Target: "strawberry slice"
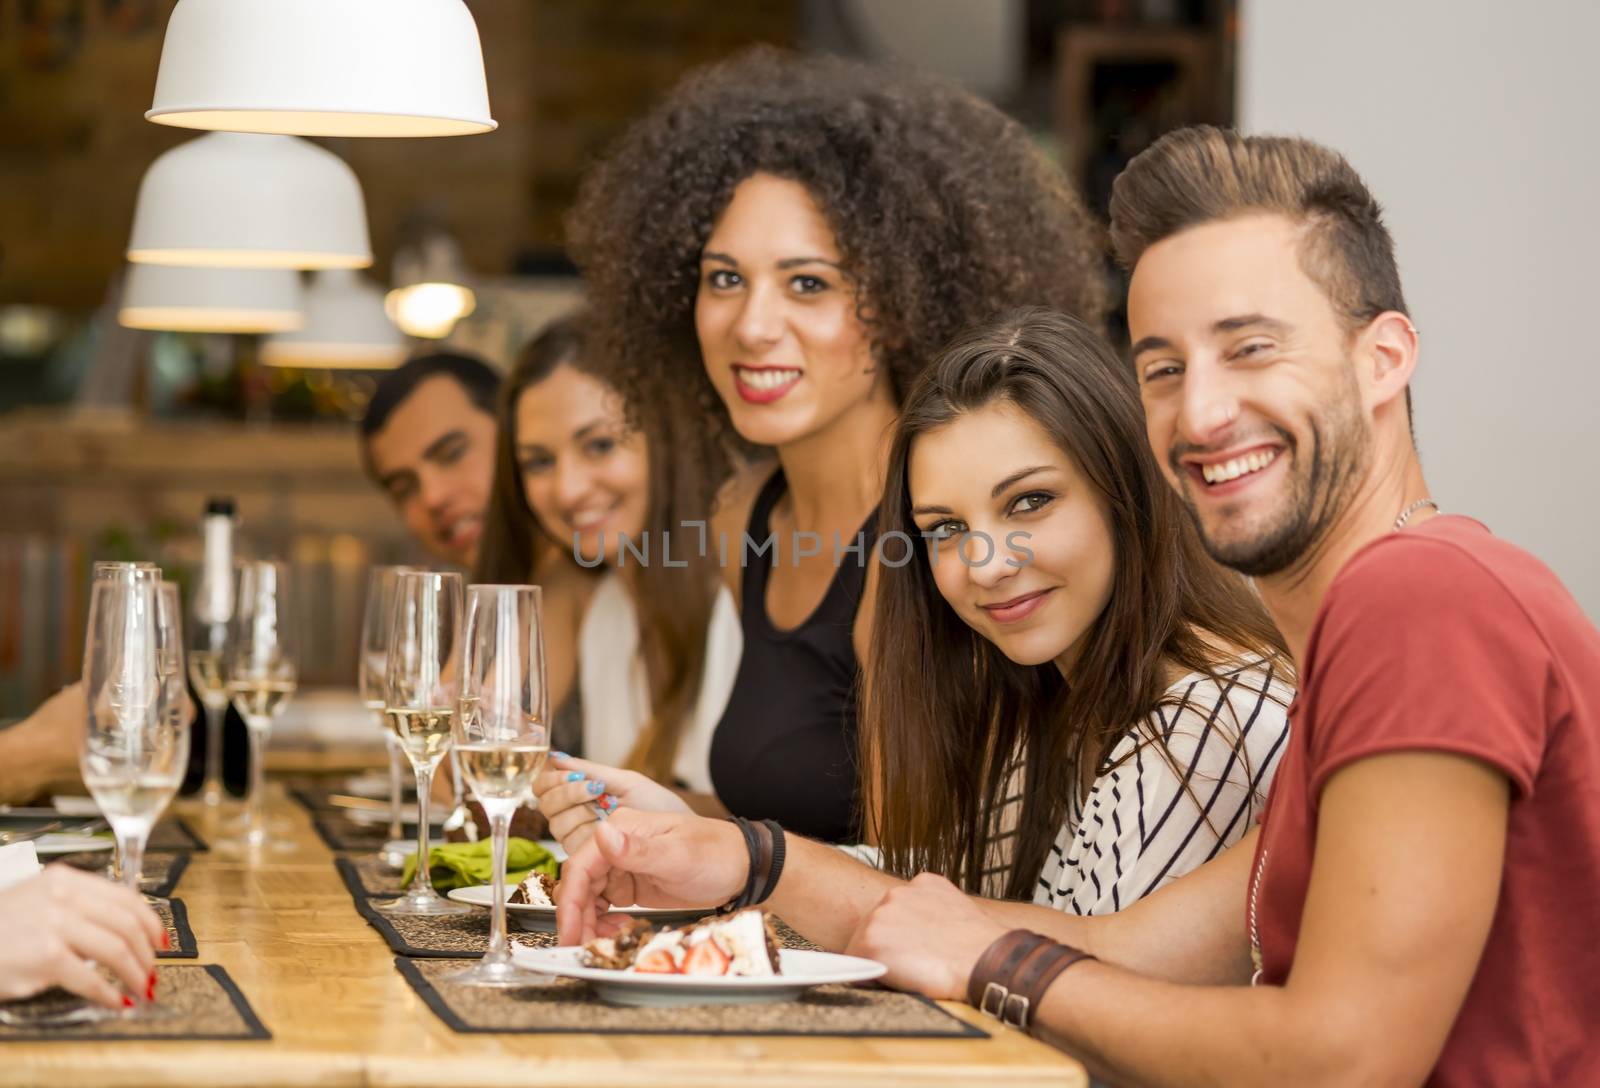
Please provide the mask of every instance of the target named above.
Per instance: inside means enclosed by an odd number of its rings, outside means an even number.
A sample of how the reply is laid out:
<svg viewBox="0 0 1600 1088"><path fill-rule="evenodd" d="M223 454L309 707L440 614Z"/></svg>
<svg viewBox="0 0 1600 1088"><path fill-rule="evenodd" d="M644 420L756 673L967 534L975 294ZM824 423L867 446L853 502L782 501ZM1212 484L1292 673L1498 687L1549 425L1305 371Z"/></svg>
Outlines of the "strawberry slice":
<svg viewBox="0 0 1600 1088"><path fill-rule="evenodd" d="M663 949L658 949L648 953L636 961L634 968L635 973L647 973L676 974L681 973L669 950Z"/></svg>
<svg viewBox="0 0 1600 1088"><path fill-rule="evenodd" d="M692 947L689 951L683 969L684 975L711 976L723 976L727 974L731 963L731 957L713 940L706 940Z"/></svg>

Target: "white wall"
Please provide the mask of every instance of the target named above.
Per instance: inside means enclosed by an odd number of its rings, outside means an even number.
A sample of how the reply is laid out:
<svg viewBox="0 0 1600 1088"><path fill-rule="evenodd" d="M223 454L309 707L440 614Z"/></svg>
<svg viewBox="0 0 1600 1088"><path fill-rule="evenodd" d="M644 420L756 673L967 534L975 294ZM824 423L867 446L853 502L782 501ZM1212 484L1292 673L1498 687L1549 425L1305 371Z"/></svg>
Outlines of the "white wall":
<svg viewBox="0 0 1600 1088"><path fill-rule="evenodd" d="M1422 361L1415 389L1418 442L1432 492L1446 510L1476 515L1498 534L1533 551L1560 575L1593 619L1600 616L1600 276L1600 1L1546 0L1523 4L1462 0L1242 0L1239 117L1244 131L1301 134L1344 152L1384 204L1398 249L1405 291L1421 335Z"/></svg>

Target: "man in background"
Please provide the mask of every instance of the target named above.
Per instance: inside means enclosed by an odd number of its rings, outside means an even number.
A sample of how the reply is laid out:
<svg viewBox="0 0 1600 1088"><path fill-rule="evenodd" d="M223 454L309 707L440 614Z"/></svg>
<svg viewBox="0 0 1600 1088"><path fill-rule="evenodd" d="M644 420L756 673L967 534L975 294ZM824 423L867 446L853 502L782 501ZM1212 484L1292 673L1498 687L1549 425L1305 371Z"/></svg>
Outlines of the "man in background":
<svg viewBox="0 0 1600 1088"><path fill-rule="evenodd" d="M493 477L496 397L500 382L498 373L477 357L438 352L413 358L380 379L361 424L363 461L371 478L386 491L410 534L434 557L469 569L475 564Z"/></svg>

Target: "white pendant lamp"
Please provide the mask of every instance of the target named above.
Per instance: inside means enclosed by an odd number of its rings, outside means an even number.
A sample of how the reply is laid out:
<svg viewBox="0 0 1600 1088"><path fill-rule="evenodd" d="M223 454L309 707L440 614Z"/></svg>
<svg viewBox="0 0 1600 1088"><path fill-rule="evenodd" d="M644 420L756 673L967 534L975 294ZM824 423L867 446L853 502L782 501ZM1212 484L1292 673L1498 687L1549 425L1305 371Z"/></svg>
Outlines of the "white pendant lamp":
<svg viewBox="0 0 1600 1088"><path fill-rule="evenodd" d="M476 295L467 284L467 275L458 244L449 235L439 232L428 232L417 242L398 251L394 260L394 288L385 298L385 308L390 318L406 335L428 339L440 339L449 335L458 321L472 313L476 306Z"/></svg>
<svg viewBox="0 0 1600 1088"><path fill-rule="evenodd" d="M465 135L493 130L477 26L462 0L179 0L168 23L152 107L145 115L150 121L179 127L316 136L399 137Z"/></svg>
<svg viewBox="0 0 1600 1088"><path fill-rule="evenodd" d="M289 136L215 132L193 139L159 156L146 172L140 186L127 258L135 263L260 268L359 268L373 264L362 191L354 172L340 157L308 141Z"/></svg>
<svg viewBox="0 0 1600 1088"><path fill-rule="evenodd" d="M131 264L127 266L118 321L127 328L225 333L255 333L288 331L300 328L305 320L298 272L279 269L227 269Z"/></svg>
<svg viewBox="0 0 1600 1088"><path fill-rule="evenodd" d="M406 341L385 313L383 291L351 270L330 270L317 273L305 294L306 323L301 330L271 336L261 347L261 361L268 365L349 369L389 368L400 365L408 354Z"/></svg>

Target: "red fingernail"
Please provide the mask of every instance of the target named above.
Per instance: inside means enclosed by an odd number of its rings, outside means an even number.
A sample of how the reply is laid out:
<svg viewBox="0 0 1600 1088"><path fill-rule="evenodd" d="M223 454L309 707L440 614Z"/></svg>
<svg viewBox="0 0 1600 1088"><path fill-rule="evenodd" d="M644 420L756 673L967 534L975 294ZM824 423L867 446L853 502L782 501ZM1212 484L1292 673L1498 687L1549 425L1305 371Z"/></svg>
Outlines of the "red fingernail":
<svg viewBox="0 0 1600 1088"><path fill-rule="evenodd" d="M161 937L162 945L162 949L165 951L171 951L171 940L170 933L164 930Z"/></svg>
<svg viewBox="0 0 1600 1088"><path fill-rule="evenodd" d="M156 975L153 971L149 977L146 993L146 1000L154 1001L154 993L157 979Z"/></svg>
<svg viewBox="0 0 1600 1088"><path fill-rule="evenodd" d="M132 998L125 995L122 998L122 1003L124 1008L130 1008L134 1007L134 1002Z"/></svg>

